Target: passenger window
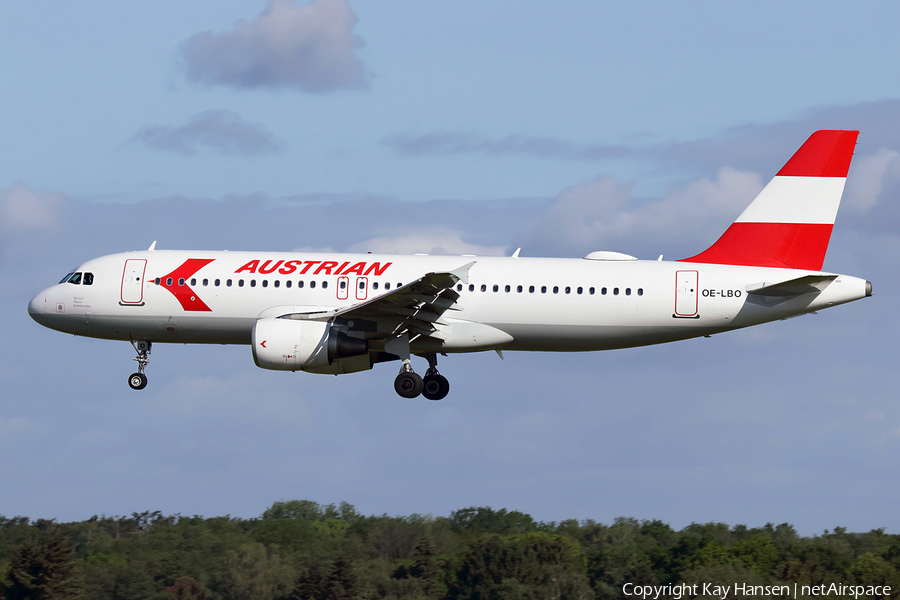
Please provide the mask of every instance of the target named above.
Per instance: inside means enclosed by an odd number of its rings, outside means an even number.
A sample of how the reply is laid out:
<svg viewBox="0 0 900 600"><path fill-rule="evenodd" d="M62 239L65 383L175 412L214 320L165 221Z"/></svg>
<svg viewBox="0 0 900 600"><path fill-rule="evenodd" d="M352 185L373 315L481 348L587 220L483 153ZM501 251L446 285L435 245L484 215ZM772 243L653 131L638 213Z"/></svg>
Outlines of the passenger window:
<svg viewBox="0 0 900 600"><path fill-rule="evenodd" d="M316 287L316 283L315 281L311 281L310 284L310 288L314 288Z"/></svg>
<svg viewBox="0 0 900 600"><path fill-rule="evenodd" d="M71 272L67 274L58 282L61 284L67 282L69 279L74 273Z"/></svg>
<svg viewBox="0 0 900 600"><path fill-rule="evenodd" d="M457 291L462 291L463 287L463 285L461 284L457 284Z"/></svg>
<svg viewBox="0 0 900 600"><path fill-rule="evenodd" d="M74 284L77 285L81 284L82 273L80 272L76 272L68 279L68 283Z"/></svg>
<svg viewBox="0 0 900 600"><path fill-rule="evenodd" d="M321 286L323 289L327 288L328 283L327 281L323 281Z"/></svg>
<svg viewBox="0 0 900 600"><path fill-rule="evenodd" d="M643 290L642 288L638 288L637 293L638 296L642 296L643 294Z"/></svg>
<svg viewBox="0 0 900 600"><path fill-rule="evenodd" d="M197 282L196 278L192 278L191 281L191 286L196 286Z"/></svg>
<svg viewBox="0 0 900 600"><path fill-rule="evenodd" d="M340 289L342 290L346 288L346 281L342 280L341 280L339 284Z"/></svg>
<svg viewBox="0 0 900 600"><path fill-rule="evenodd" d="M604 286L601 290L601 294L604 295L608 294L607 293L607 288L605 287Z"/></svg>
<svg viewBox="0 0 900 600"><path fill-rule="evenodd" d="M619 288L617 287L616 286L613 290L613 294L616 295L620 294L619 293Z"/></svg>
<svg viewBox="0 0 900 600"><path fill-rule="evenodd" d="M566 286L565 288L565 292L566 294L570 294L571 290L571 288L570 286Z"/></svg>
<svg viewBox="0 0 900 600"><path fill-rule="evenodd" d="M359 283L359 289L361 290L365 289L365 282L361 281Z"/></svg>
<svg viewBox="0 0 900 600"><path fill-rule="evenodd" d="M185 282L184 278L179 278L178 281L178 285L180 286L184 286Z"/></svg>
<svg viewBox="0 0 900 600"><path fill-rule="evenodd" d="M492 287L492 288L495 293L499 291L499 286L496 284L495 283Z"/></svg>
<svg viewBox="0 0 900 600"><path fill-rule="evenodd" d="M577 294L581 295L583 293L583 289L582 287L578 287L576 291L577 291Z"/></svg>
<svg viewBox="0 0 900 600"><path fill-rule="evenodd" d="M262 280L262 287L268 287L268 280Z"/></svg>
<svg viewBox="0 0 900 600"><path fill-rule="evenodd" d="M243 287L244 285L244 281L245 280L241 279L239 280L238 281L238 287Z"/></svg>
<svg viewBox="0 0 900 600"><path fill-rule="evenodd" d="M511 291L511 287L508 285L506 285L505 288L505 292L509 293Z"/></svg>
<svg viewBox="0 0 900 600"><path fill-rule="evenodd" d="M594 295L595 293L595 289L594 287L590 287L589 289L589 293L590 295Z"/></svg>
<svg viewBox="0 0 900 600"><path fill-rule="evenodd" d="M208 279L204 278L203 281L202 285L205 287L206 286L208 286Z"/></svg>
<svg viewBox="0 0 900 600"><path fill-rule="evenodd" d="M226 283L227 288L232 286L232 280L230 279L228 279Z"/></svg>
<svg viewBox="0 0 900 600"><path fill-rule="evenodd" d="M395 288L399 288L402 287L402 283L400 283L398 282L395 287Z"/></svg>
<svg viewBox="0 0 900 600"><path fill-rule="evenodd" d="M220 285L220 279L215 279L214 284L217 287L221 286Z"/></svg>
<svg viewBox="0 0 900 600"><path fill-rule="evenodd" d="M275 280L274 283L274 287L276 287L276 288L280 287L280 282L279 280Z"/></svg>
<svg viewBox="0 0 900 600"><path fill-rule="evenodd" d="M304 282L303 280L299 280L298 283L298 288L303 288L304 286Z"/></svg>
<svg viewBox="0 0 900 600"><path fill-rule="evenodd" d="M631 294L631 288L626 288L625 293L626 295L630 296Z"/></svg>
<svg viewBox="0 0 900 600"><path fill-rule="evenodd" d="M517 288L517 292L520 293L523 291L523 287L520 285L518 285Z"/></svg>
<svg viewBox="0 0 900 600"><path fill-rule="evenodd" d="M559 288L558 286L554 286L553 288L553 292L554 294L558 294L559 290Z"/></svg>
<svg viewBox="0 0 900 600"><path fill-rule="evenodd" d="M92 285L93 281L93 274L89 272L85 272L83 276L83 282L82 280L83 285Z"/></svg>
<svg viewBox="0 0 900 600"><path fill-rule="evenodd" d="M292 284L292 282L291 280L287 280L285 284L286 288L291 288Z"/></svg>
<svg viewBox="0 0 900 600"><path fill-rule="evenodd" d="M475 290L475 286L474 284L470 284L468 289L470 292L474 292Z"/></svg>
<svg viewBox="0 0 900 600"><path fill-rule="evenodd" d="M156 285L160 285L161 281L161 280L158 276L154 281Z"/></svg>
<svg viewBox="0 0 900 600"><path fill-rule="evenodd" d="M385 290L390 290L391 288L391 286L390 282L386 282L385 285Z"/></svg>
<svg viewBox="0 0 900 600"><path fill-rule="evenodd" d="M535 286L531 285L530 287L529 285L529 293L534 293L535 289Z"/></svg>
<svg viewBox="0 0 900 600"><path fill-rule="evenodd" d="M167 286L171 286L173 282L173 279L170 277L166 279L166 284Z"/></svg>
<svg viewBox="0 0 900 600"><path fill-rule="evenodd" d="M547 292L547 288L546 286L542 286L541 289L541 293L545 293Z"/></svg>
<svg viewBox="0 0 900 600"><path fill-rule="evenodd" d="M378 282L374 282L373 284L373 288L374 290L378 290L379 286Z"/></svg>
<svg viewBox="0 0 900 600"><path fill-rule="evenodd" d="M487 288L486 284L482 284L481 286L481 290L482 292L486 292L487 290Z"/></svg>
<svg viewBox="0 0 900 600"><path fill-rule="evenodd" d="M255 279L251 279L250 282L250 287L256 287L256 283Z"/></svg>

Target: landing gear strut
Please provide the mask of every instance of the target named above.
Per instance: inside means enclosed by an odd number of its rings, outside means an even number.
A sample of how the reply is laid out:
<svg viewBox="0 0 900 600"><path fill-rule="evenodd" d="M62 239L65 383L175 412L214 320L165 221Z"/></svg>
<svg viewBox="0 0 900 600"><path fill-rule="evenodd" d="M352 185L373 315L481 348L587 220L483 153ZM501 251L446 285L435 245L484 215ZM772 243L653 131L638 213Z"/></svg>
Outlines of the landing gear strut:
<svg viewBox="0 0 900 600"><path fill-rule="evenodd" d="M148 381L144 371L149 362L149 357L151 350L151 342L142 340L131 342L138 355L132 359L138 362L138 372L131 374L128 379L128 383L131 388L135 390L140 390L145 388Z"/></svg>
<svg viewBox="0 0 900 600"><path fill-rule="evenodd" d="M425 355L426 360L428 360L429 366L423 379L424 388L422 393L427 399L435 401L440 400L447 396L450 388L449 382L444 376L440 375L437 369L437 357L435 353L430 353Z"/></svg>

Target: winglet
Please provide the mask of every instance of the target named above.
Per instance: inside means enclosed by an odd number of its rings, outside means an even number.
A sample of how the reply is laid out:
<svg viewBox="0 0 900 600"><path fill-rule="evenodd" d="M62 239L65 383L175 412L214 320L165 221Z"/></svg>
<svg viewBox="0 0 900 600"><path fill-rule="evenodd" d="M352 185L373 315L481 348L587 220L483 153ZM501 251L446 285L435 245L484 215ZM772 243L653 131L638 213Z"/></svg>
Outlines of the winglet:
<svg viewBox="0 0 900 600"><path fill-rule="evenodd" d="M155 251L155 249L157 241L155 240L154 240L148 249L148 251Z"/></svg>
<svg viewBox="0 0 900 600"><path fill-rule="evenodd" d="M521 247L519 247L512 255L511 257L514 258L518 258L521 250Z"/></svg>
<svg viewBox="0 0 900 600"><path fill-rule="evenodd" d="M472 261L454 270L450 271L450 274L458 278L463 284L468 284L468 275L469 269L478 261Z"/></svg>

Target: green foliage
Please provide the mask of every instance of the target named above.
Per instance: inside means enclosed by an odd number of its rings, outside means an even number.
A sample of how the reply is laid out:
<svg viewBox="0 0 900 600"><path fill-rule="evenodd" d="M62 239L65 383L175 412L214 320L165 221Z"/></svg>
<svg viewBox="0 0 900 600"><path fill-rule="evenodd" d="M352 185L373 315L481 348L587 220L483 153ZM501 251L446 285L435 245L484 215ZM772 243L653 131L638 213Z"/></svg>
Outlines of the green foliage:
<svg viewBox="0 0 900 600"><path fill-rule="evenodd" d="M0 588L5 600L39 600L74 599L81 598L81 586L75 553L67 538L58 531L43 543L38 544L31 540L25 541L14 549L9 560L7 580Z"/></svg>
<svg viewBox="0 0 900 600"><path fill-rule="evenodd" d="M541 526L533 520L531 516L517 511L494 510L489 507L472 507L452 512L449 520L453 526L453 530L457 532L510 534L521 533L538 530Z"/></svg>
<svg viewBox="0 0 900 600"><path fill-rule="evenodd" d="M126 517L97 517L74 523L0 517L0 598L86 598L101 600L301 600L437 600L624 599L623 586L628 583L646 585L693 583L768 585L790 583L809 585L836 583L900 586L900 537L877 530L856 535L841 528L803 539L788 523L754 528L717 523L693 524L679 531L662 522L619 518L610 525L569 520L541 524L525 513L480 507L462 509L445 518L416 515L401 517L360 515L351 504L325 505L303 500L275 501L258 519L165 515L157 511L136 512Z"/></svg>

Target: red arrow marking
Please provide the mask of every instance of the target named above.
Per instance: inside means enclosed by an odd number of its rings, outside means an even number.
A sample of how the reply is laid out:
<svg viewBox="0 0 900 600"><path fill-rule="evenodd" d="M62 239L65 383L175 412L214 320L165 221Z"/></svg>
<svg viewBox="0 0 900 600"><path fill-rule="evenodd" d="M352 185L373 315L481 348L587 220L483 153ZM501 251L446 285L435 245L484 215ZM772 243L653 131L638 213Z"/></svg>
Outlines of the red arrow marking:
<svg viewBox="0 0 900 600"><path fill-rule="evenodd" d="M265 340L260 343L260 345L264 348L266 348L266 341L268 340Z"/></svg>
<svg viewBox="0 0 900 600"><path fill-rule="evenodd" d="M174 295L185 311L212 311L187 284L189 278L202 268L215 259L192 259L187 260L172 272L160 278L160 285ZM180 286L179 281L184 281Z"/></svg>

